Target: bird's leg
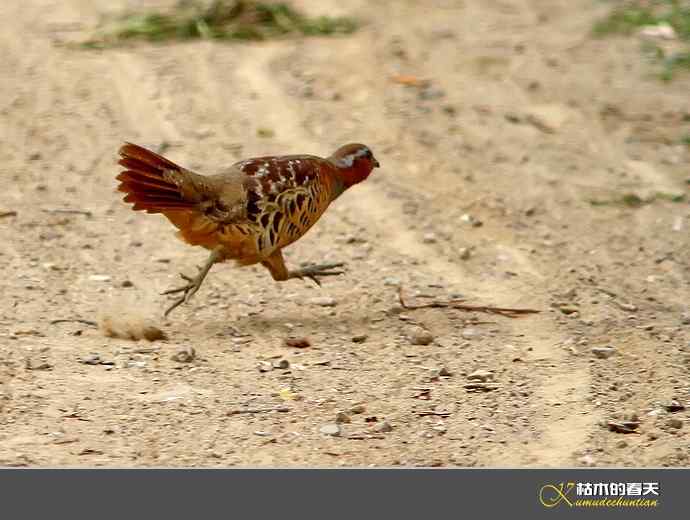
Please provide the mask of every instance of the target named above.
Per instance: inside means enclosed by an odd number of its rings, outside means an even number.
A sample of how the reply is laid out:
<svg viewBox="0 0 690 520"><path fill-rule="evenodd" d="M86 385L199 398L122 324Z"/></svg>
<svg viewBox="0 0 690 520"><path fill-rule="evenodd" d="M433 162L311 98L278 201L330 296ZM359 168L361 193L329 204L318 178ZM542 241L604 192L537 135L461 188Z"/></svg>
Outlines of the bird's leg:
<svg viewBox="0 0 690 520"><path fill-rule="evenodd" d="M304 279L309 278L320 286L319 276L333 276L343 274L344 271L337 269L345 265L343 263L330 263L311 265L295 270L288 270L283 260L282 252L278 250L262 263L270 272L274 280L279 281L283 281L294 278Z"/></svg>
<svg viewBox="0 0 690 520"><path fill-rule="evenodd" d="M192 278L180 273L180 276L189 283L181 287L168 290L161 294L168 294L183 293L183 295L178 299L165 311L164 315L167 317L171 311L183 303L188 302L201 286L205 278L213 265L217 262L221 261L223 255L221 248L217 248L212 251L204 265L200 267L197 276Z"/></svg>

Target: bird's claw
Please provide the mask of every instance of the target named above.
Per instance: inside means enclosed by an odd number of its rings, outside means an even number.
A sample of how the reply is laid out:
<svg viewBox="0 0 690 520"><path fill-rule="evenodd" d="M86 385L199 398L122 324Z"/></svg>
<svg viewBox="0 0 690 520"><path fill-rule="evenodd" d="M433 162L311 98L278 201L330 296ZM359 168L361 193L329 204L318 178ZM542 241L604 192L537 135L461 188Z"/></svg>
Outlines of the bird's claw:
<svg viewBox="0 0 690 520"><path fill-rule="evenodd" d="M198 290L203 280L203 276L199 276L192 278L180 272L180 277L187 282L184 286L167 290L160 294L164 295L182 293L184 294L179 298L165 311L164 316L166 317L177 307L183 303L187 303Z"/></svg>
<svg viewBox="0 0 690 520"><path fill-rule="evenodd" d="M322 286L318 277L323 276L334 276L344 274L344 271L337 269L344 266L345 264L341 262L338 263L317 264L304 267L295 272L293 276L300 278L307 278L313 281L317 286Z"/></svg>

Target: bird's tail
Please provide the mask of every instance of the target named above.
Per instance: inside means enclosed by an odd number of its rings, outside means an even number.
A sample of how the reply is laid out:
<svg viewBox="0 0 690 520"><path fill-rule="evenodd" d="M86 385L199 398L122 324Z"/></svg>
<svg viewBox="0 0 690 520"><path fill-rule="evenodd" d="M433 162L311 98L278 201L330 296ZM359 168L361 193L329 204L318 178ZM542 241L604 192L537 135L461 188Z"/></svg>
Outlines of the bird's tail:
<svg viewBox="0 0 690 520"><path fill-rule="evenodd" d="M149 150L134 144L126 143L119 150L120 159L118 163L126 169L116 177L120 182L118 190L125 193L124 202L134 203L133 210L144 210L148 213L167 213L171 211L181 211L188 210L194 206L195 202L184 197L180 184L175 182L185 170L167 159Z"/></svg>

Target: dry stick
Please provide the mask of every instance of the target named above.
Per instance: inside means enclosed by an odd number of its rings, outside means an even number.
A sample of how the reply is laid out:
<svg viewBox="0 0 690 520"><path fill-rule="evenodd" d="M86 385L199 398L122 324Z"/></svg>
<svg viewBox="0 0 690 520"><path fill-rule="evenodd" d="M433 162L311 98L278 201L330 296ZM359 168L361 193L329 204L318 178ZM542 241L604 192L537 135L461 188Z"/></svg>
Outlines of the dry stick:
<svg viewBox="0 0 690 520"><path fill-rule="evenodd" d="M42 211L46 213L63 214L76 214L83 215L89 217L93 216L91 211L72 209L66 208L62 209L61 207L56 209L42 209Z"/></svg>
<svg viewBox="0 0 690 520"><path fill-rule="evenodd" d="M490 306L468 305L462 303L462 300L454 299L444 301L440 300L436 300L429 303L415 304L409 304L404 301L402 285L398 290L399 302L403 308L410 310L425 308L449 308L466 311L470 311L501 315L506 317L515 318L528 314L539 313L540 311L535 309L519 308L507 308Z"/></svg>
<svg viewBox="0 0 690 520"><path fill-rule="evenodd" d="M88 320L82 319L55 319L57 320L53 320L49 323L52 325L62 323L66 323L73 322L80 323L91 326L97 327L98 325L96 322Z"/></svg>
<svg viewBox="0 0 690 520"><path fill-rule="evenodd" d="M287 412L291 410L285 406L278 406L278 407L255 409L234 409L227 411L226 415L230 416L240 414L248 414L265 413L274 411L279 412Z"/></svg>

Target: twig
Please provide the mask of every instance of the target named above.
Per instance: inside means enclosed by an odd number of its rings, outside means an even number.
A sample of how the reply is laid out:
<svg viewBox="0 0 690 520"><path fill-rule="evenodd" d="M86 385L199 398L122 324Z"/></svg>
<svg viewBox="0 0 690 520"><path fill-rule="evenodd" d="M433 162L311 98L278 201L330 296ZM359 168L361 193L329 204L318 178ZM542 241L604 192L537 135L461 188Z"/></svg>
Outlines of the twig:
<svg viewBox="0 0 690 520"><path fill-rule="evenodd" d="M286 406L277 406L279 407L256 409L258 408L250 409L234 409L230 410L225 414L229 416L241 414L251 414L271 412L273 411L280 412L289 412L290 408Z"/></svg>
<svg viewBox="0 0 690 520"><path fill-rule="evenodd" d="M451 414L451 412L440 412L432 410L422 410L424 411L420 411L416 412L416 415L421 416L430 416L449 417Z"/></svg>
<svg viewBox="0 0 690 520"><path fill-rule="evenodd" d="M478 382L474 383L467 383L462 386L469 391L489 391L498 389L500 385L493 383L487 383Z"/></svg>
<svg viewBox="0 0 690 520"><path fill-rule="evenodd" d="M9 211L0 211L0 218L15 216L17 216L17 212L13 210Z"/></svg>
<svg viewBox="0 0 690 520"><path fill-rule="evenodd" d="M74 322L96 327L98 326L97 322L95 322L90 320L80 319L55 319L57 320L53 320L49 323L52 325L62 323Z"/></svg>
<svg viewBox="0 0 690 520"><path fill-rule="evenodd" d="M489 306L471 305L463 304L461 300L457 299L443 300L435 300L428 303L412 304L405 302L403 295L403 289L401 285L398 290L399 301L402 307L409 310L414 310L424 308L449 308L466 311L481 312L500 315L506 317L515 318L528 314L539 313L540 311L535 309L519 308L509 308Z"/></svg>
<svg viewBox="0 0 690 520"><path fill-rule="evenodd" d="M42 209L42 211L46 213L57 214L76 214L83 215L89 217L93 216L91 211L65 208L58 208L56 209Z"/></svg>

